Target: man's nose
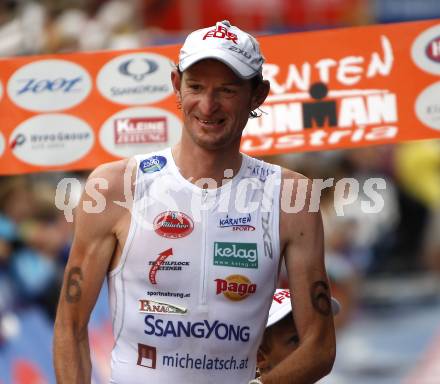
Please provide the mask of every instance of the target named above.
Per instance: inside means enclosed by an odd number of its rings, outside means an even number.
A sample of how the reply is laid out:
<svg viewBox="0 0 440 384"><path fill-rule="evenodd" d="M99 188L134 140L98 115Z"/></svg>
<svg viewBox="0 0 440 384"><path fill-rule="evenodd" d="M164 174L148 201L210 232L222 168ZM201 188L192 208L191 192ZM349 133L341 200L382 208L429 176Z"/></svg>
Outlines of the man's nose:
<svg viewBox="0 0 440 384"><path fill-rule="evenodd" d="M200 111L203 115L208 116L210 115L217 110L219 105L216 93L212 91L207 91L202 94L201 99L199 103L199 107Z"/></svg>

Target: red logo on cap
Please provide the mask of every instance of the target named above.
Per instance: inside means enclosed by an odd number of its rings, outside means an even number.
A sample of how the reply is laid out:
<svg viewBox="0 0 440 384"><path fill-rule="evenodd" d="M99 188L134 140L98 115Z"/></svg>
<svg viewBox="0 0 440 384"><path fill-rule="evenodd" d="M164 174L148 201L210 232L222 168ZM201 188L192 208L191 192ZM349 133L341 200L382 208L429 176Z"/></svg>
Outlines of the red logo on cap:
<svg viewBox="0 0 440 384"><path fill-rule="evenodd" d="M280 304L282 304L282 303L286 298L290 298L290 291L288 290L281 290L283 291L276 292L273 296L273 300Z"/></svg>
<svg viewBox="0 0 440 384"><path fill-rule="evenodd" d="M225 38L232 41L236 44L238 44L237 37L237 35L233 33L228 31L224 26L219 25L214 29L209 31L204 35L203 40L204 40L209 37L220 38L222 39Z"/></svg>

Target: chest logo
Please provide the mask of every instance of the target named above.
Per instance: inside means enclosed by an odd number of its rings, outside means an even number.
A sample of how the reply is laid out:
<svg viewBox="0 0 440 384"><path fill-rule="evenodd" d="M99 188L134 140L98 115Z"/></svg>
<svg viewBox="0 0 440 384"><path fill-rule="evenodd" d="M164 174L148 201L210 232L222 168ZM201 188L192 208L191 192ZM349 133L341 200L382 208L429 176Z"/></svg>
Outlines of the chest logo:
<svg viewBox="0 0 440 384"><path fill-rule="evenodd" d="M194 224L192 219L187 215L181 212L175 211L167 211L161 213L154 219L153 223L153 227L156 233L160 236L171 239L177 239L182 238L188 236L192 232L194 228Z"/></svg>
<svg viewBox="0 0 440 384"><path fill-rule="evenodd" d="M214 242L214 265L232 267L258 269L258 262L257 243L242 243L220 242Z"/></svg>
<svg viewBox="0 0 440 384"><path fill-rule="evenodd" d="M230 228L234 231L255 231L255 227L251 225L250 226L251 220L251 214L247 214L249 215L232 218L227 215L226 216L225 218L221 218L219 221L219 227L222 228Z"/></svg>
<svg viewBox="0 0 440 384"><path fill-rule="evenodd" d="M187 313L187 309L183 307L173 304L165 303L157 301L150 300L144 299L139 299L139 312L144 313L172 314L179 315L183 315Z"/></svg>
<svg viewBox="0 0 440 384"><path fill-rule="evenodd" d="M255 293L258 286L250 281L247 277L242 275L235 274L229 276L224 279L219 278L214 280L216 284L216 295L223 294L227 298L232 301L240 301L246 299L250 295Z"/></svg>

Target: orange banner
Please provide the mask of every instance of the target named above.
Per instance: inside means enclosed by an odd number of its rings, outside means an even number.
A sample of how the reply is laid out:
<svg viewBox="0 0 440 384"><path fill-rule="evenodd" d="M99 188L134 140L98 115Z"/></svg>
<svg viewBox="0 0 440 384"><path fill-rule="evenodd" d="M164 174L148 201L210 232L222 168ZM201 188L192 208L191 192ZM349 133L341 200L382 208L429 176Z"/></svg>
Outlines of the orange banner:
<svg viewBox="0 0 440 384"><path fill-rule="evenodd" d="M260 41L266 58L263 74L271 83L271 93L262 108L263 113L260 118L250 120L244 132L241 150L252 155L261 155L365 146L440 137L440 20L424 21L262 37ZM47 55L0 60L0 174L15 174L49 170L67 170L90 169L101 163L170 146L179 140L182 122L170 84L170 71L178 53L178 46L164 46L139 50Z"/></svg>

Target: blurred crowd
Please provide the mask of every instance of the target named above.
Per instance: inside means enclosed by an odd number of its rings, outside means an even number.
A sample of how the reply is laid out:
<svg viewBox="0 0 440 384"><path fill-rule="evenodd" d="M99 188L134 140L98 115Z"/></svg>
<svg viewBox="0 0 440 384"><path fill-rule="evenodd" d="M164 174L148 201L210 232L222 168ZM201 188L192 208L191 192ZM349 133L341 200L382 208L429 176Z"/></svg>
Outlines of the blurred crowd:
<svg viewBox="0 0 440 384"><path fill-rule="evenodd" d="M343 310L336 320L338 328L348 322L362 299L362 285L370 280L390 276L408 276L420 273L440 274L440 140L414 142L391 146L378 146L352 150L344 150L276 156L265 159L302 173L313 179L325 179L334 178L335 182L343 178L355 178L360 186L360 197L353 203L344 207L344 215L338 215L335 210L337 195L332 187L323 190L320 201L325 231L327 267L334 295L341 302ZM67 222L62 212L54 204L57 184L63 177L76 177L83 183L89 172L73 173L56 172L0 178L0 344L15 334L13 315L27 308L38 306L51 322L54 318L63 273L72 239L73 225ZM197 12L189 16L181 12L179 27L167 29L166 13L172 18L177 8L178 0L59 0L1 0L0 5L0 57L91 50L139 48L146 46L180 41L188 29L196 28ZM379 213L366 214L361 208L360 203L369 199L363 192L362 185L370 178L384 178L387 188L379 191L385 204ZM345 14L341 14L338 22L319 22L321 27L330 27L348 23L373 21L369 12L360 15L360 10L366 10L367 0L343 2L353 4ZM295 26L283 22L275 13L265 25L257 16L255 20L244 19L249 25L265 32L275 32L306 28L307 23ZM267 3L261 12L290 2L279 0L254 1L253 5ZM223 1L243 12L249 9L250 1ZM202 0L187 0L192 4L203 4ZM312 12L306 20L315 20ZM286 283L281 276L280 286ZM314 0L313 4L326 3Z"/></svg>

